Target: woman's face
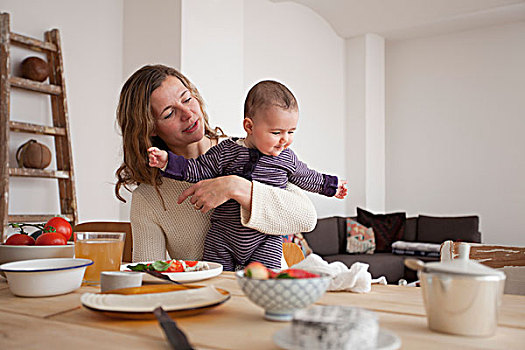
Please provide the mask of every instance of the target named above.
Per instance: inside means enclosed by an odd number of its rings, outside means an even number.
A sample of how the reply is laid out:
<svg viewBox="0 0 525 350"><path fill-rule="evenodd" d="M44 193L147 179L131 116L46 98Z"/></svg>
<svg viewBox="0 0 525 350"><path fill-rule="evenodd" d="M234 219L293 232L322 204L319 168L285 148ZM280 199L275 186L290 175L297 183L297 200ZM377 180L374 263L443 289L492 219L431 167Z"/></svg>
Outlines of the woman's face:
<svg viewBox="0 0 525 350"><path fill-rule="evenodd" d="M151 96L151 102L152 112L155 119L155 130L152 136L158 136L173 150L184 148L190 144L201 140L204 135L204 126L203 115L198 101L191 94L189 89L185 87L177 77L172 76L168 76L161 85L161 86L154 90Z"/></svg>

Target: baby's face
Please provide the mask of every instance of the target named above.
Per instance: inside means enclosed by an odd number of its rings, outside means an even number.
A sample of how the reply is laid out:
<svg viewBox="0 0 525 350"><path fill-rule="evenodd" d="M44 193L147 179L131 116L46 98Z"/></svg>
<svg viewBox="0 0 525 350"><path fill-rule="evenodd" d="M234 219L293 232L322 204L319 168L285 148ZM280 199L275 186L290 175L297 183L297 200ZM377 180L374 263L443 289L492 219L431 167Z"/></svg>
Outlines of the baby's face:
<svg viewBox="0 0 525 350"><path fill-rule="evenodd" d="M253 118L253 133L249 135L251 143L261 152L266 155L277 156L285 149L290 146L293 141L294 133L296 129L299 115L297 110L284 110L278 107L273 106L256 112Z"/></svg>

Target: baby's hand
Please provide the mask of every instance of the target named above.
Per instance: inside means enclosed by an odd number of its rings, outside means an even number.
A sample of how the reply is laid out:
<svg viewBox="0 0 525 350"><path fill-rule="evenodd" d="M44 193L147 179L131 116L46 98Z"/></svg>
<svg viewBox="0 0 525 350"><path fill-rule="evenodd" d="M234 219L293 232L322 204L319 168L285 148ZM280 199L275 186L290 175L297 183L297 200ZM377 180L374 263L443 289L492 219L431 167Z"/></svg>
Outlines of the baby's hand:
<svg viewBox="0 0 525 350"><path fill-rule="evenodd" d="M339 199L344 199L348 192L347 188L345 187L347 183L347 181L345 180L339 180L338 187L335 195L334 196Z"/></svg>
<svg viewBox="0 0 525 350"><path fill-rule="evenodd" d="M148 150L149 166L152 167L162 168L166 166L168 159L168 153L165 151L161 150L156 147L150 147Z"/></svg>

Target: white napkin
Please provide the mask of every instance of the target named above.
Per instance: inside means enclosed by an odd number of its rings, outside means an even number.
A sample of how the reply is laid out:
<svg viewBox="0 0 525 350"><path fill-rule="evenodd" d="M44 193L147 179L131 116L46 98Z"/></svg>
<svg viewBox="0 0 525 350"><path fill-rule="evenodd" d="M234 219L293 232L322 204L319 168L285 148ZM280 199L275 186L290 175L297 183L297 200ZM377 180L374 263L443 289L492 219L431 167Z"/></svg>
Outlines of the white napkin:
<svg viewBox="0 0 525 350"><path fill-rule="evenodd" d="M368 293L371 289L371 284L379 284L386 285L388 280L383 276L373 280L371 274L367 271L369 266L368 264L359 262L354 263L349 269L345 264L339 261L328 263L319 256L312 253L300 262L290 267L304 270L315 273L326 273L333 277L327 291L349 291L359 293Z"/></svg>

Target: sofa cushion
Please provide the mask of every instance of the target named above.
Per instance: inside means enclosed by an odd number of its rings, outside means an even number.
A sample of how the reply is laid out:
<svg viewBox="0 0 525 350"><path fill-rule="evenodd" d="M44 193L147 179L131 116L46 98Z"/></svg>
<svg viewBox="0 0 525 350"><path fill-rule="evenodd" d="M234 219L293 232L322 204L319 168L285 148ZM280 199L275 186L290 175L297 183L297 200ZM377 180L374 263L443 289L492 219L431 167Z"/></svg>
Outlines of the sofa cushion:
<svg viewBox="0 0 525 350"><path fill-rule="evenodd" d="M350 268L353 263L360 262L369 264L369 271L373 278L378 278L381 276L385 276L389 284L396 284L404 275L405 270L404 265L404 260L406 257L389 253L376 253L372 254L340 254L323 257L323 259L330 263L336 261L340 261Z"/></svg>
<svg viewBox="0 0 525 350"><path fill-rule="evenodd" d="M346 253L360 253L373 254L375 249L375 243L374 232L372 228L368 228L365 226L347 217L346 222L346 230L347 236Z"/></svg>
<svg viewBox="0 0 525 350"><path fill-rule="evenodd" d="M374 214L360 208L357 208L357 221L367 227L371 227L374 231L376 244L376 252L391 252L391 244L395 241L401 240L404 235L405 229L406 213L401 213L379 214Z"/></svg>
<svg viewBox="0 0 525 350"><path fill-rule="evenodd" d="M330 255L339 253L339 217L327 217L329 218L318 219L317 224L313 231L303 234L308 244L313 251L315 253L321 256Z"/></svg>
<svg viewBox="0 0 525 350"><path fill-rule="evenodd" d="M479 220L478 216L448 217L435 217L420 215L418 219L417 240L420 242L441 243L447 240L473 242L480 242L479 225Z"/></svg>
<svg viewBox="0 0 525 350"><path fill-rule="evenodd" d="M283 242L291 242L296 244L300 247L302 252L305 257L312 253L312 251L303 235L300 233L295 233L297 234L283 235Z"/></svg>
<svg viewBox="0 0 525 350"><path fill-rule="evenodd" d="M405 232L403 238L404 241L412 242L416 241L417 237L417 226L418 218L416 217L410 217L412 218L407 218L405 224Z"/></svg>

